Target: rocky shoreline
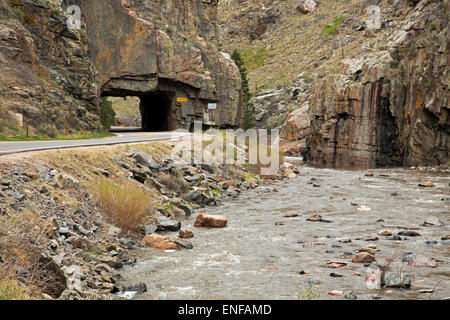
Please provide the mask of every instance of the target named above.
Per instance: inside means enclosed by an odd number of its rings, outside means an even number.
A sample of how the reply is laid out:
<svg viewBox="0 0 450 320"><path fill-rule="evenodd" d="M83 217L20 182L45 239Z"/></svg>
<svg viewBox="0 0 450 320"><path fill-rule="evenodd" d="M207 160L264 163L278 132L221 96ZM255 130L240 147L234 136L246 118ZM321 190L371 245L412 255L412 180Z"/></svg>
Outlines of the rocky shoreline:
<svg viewBox="0 0 450 320"><path fill-rule="evenodd" d="M12 274L9 279L26 292L26 298L43 299L113 299L118 292L137 291L145 290L145 285L133 283L125 287L116 286L123 266L136 264L136 259L129 253L146 245L162 249L183 250L192 248L192 243L185 239L194 236L190 230L184 230L180 220L189 218L195 210L210 206L215 206L226 200L235 198L245 191L266 183L248 169L221 165L192 165L175 161L168 156L170 145L159 143L131 146L112 147L79 151L55 151L26 156L19 161L12 159L3 161L0 176L0 266ZM95 196L93 186L105 180L117 185L130 182L143 188L155 196L154 205L144 224L135 232L124 233L107 219ZM285 165L278 174L270 179L280 179L295 176L293 166ZM200 221L198 226L214 226L216 216L211 220ZM166 232L179 232L179 237L166 238ZM19 246L20 252L12 253ZM15 257L26 257L23 261ZM20 222L9 224L11 220ZM224 226L220 220L218 226Z"/></svg>

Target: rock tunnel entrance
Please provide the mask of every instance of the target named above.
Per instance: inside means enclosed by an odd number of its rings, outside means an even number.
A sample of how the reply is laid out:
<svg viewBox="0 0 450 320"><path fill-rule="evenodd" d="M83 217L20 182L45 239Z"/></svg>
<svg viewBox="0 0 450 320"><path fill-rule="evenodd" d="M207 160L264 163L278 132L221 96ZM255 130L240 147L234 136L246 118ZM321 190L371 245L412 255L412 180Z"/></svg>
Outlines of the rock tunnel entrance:
<svg viewBox="0 0 450 320"><path fill-rule="evenodd" d="M129 92L108 92L107 98L112 104L112 108L116 114L112 130L136 130L140 129L144 131L154 132L171 131L177 129L177 121L173 115L174 105L173 103L174 95L169 92L159 91L144 94L134 95Z"/></svg>
<svg viewBox="0 0 450 320"><path fill-rule="evenodd" d="M176 119L173 119L172 114L172 106L173 96L167 93L163 92L154 92L156 93L147 94L140 97L140 104L139 109L141 114L142 120L142 129L146 131L170 131L176 129Z"/></svg>

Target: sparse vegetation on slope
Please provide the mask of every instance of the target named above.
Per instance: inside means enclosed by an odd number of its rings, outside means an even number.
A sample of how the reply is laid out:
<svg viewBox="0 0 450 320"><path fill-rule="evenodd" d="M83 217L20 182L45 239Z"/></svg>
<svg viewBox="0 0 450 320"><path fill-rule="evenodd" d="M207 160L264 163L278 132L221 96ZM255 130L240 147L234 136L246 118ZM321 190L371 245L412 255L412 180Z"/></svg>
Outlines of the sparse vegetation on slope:
<svg viewBox="0 0 450 320"><path fill-rule="evenodd" d="M95 194L98 199L101 210L112 223L121 228L123 232L134 231L138 231L149 216L152 205L152 195L144 189L133 183L124 183L119 185L106 181L101 181L96 187Z"/></svg>

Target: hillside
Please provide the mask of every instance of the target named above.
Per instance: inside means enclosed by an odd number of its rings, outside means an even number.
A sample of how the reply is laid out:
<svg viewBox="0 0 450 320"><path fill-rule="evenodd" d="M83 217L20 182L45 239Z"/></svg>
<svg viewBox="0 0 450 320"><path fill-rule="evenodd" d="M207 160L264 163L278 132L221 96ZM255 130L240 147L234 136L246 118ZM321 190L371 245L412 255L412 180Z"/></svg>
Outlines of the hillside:
<svg viewBox="0 0 450 320"><path fill-rule="evenodd" d="M281 136L286 140L284 150L291 154L302 154L319 165L344 167L448 163L450 147L449 136L450 127L448 95L449 81L448 75L449 39L448 21L449 1L386 0L372 1L353 0L337 1L311 1L318 5L308 14L296 8L309 1L225 1L221 2L222 49L228 51L239 50L248 73L250 91L254 94L250 107L255 117L257 127L282 129ZM380 15L379 28L369 30L366 25L370 18L369 5L378 5Z"/></svg>
<svg viewBox="0 0 450 320"><path fill-rule="evenodd" d="M299 74L304 73L308 80L314 72L320 78L341 69L342 51L345 58L356 58L363 54L380 50L391 32L400 18L394 15L395 8L387 2L383 2L382 11L384 23L383 32L369 36L364 30L365 21L370 17L364 12L368 1L358 0L323 0L311 14L304 14L297 10L294 5L297 1L290 0L284 1L262 1L249 0L245 1L220 1L220 10L222 37L222 49L231 53L235 48L241 51L249 74L251 92L257 93L265 89L274 89L280 86L287 86L294 82Z"/></svg>

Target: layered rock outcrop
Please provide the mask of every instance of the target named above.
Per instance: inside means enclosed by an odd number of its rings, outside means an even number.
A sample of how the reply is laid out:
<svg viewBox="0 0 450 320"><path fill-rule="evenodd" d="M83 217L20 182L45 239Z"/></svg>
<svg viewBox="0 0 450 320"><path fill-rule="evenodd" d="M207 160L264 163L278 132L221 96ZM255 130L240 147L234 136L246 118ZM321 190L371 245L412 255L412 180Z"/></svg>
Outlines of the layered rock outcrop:
<svg viewBox="0 0 450 320"><path fill-rule="evenodd" d="M30 134L53 135L57 133L84 130L95 130L100 128L100 96L138 96L141 100L142 123L146 129L167 130L179 127L190 128L196 119L209 126L238 127L242 120L242 92L239 71L228 55L219 51L216 46L217 36L217 0L176 0L172 1L114 0L9 0L0 2L0 134L13 135L28 128ZM81 29L70 30L67 25L69 5L77 5L81 10Z"/></svg>
<svg viewBox="0 0 450 320"><path fill-rule="evenodd" d="M333 75L320 80L315 88L310 103L311 130L310 153L311 160L315 165L338 167L372 167L398 165L437 164L447 163L450 159L449 78L449 30L448 26L449 2L423 0L412 8L403 0L403 6L399 8L398 14L402 14L406 17L390 38L384 49L373 55L345 61L348 66L346 73Z"/></svg>
<svg viewBox="0 0 450 320"><path fill-rule="evenodd" d="M217 0L187 0L165 1L119 0L79 0L70 2L80 6L83 20L86 26L91 59L99 72L102 94L115 96L136 95L141 97L141 110L143 114L143 123L145 128L147 117L162 117L153 111L157 107L153 101L161 100L168 110L162 115L168 123L169 129L180 127L189 128L195 120L201 121L207 125L213 125L234 127L240 125L242 118L242 94L239 71L228 55L220 52L215 45L217 38Z"/></svg>
<svg viewBox="0 0 450 320"><path fill-rule="evenodd" d="M283 125L280 133L280 137L285 140L281 144L281 148L284 153L288 155L297 155L301 153L306 145L308 139L310 135L310 126L309 107L309 103L305 102L300 108L295 110L289 114L285 124Z"/></svg>
<svg viewBox="0 0 450 320"><path fill-rule="evenodd" d="M98 81L96 72L88 58L88 49L82 32L68 30L66 23L67 18L58 6L57 1L41 0L9 0L0 2L0 134L15 134L28 125L29 134L53 135L59 132L69 132L73 130L94 130L99 128L98 91Z"/></svg>

